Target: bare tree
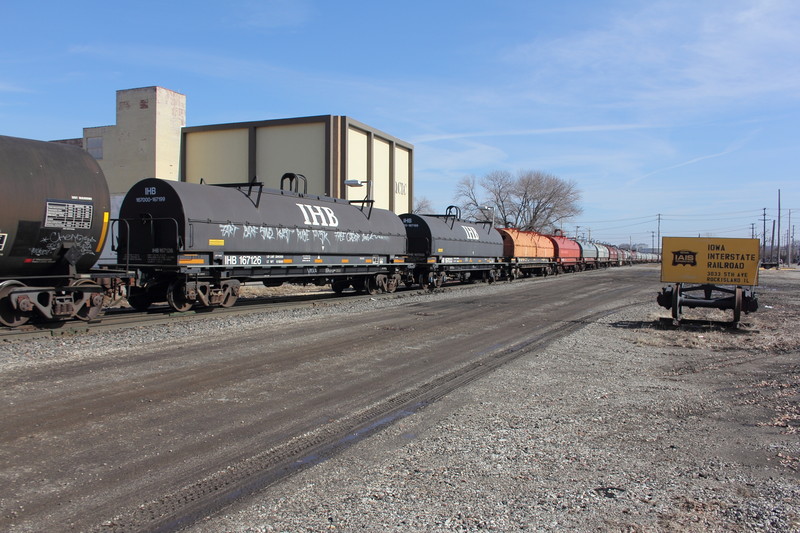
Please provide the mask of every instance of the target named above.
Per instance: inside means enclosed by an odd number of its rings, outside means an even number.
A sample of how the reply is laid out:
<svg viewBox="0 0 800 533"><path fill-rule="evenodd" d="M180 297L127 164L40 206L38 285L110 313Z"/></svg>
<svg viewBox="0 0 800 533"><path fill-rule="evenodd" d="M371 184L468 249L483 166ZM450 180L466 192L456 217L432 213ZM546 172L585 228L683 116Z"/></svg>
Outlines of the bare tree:
<svg viewBox="0 0 800 533"><path fill-rule="evenodd" d="M428 198L421 196L415 197L413 206L412 213L417 214L431 214L433 210L432 204Z"/></svg>
<svg viewBox="0 0 800 533"><path fill-rule="evenodd" d="M526 230L549 232L565 220L581 214L582 210L578 204L581 195L574 181L568 181L540 171L520 171L515 178L508 171L493 171L479 180L473 176L467 176L458 183L456 191L456 201L467 216L478 219L486 219L486 206L495 208L495 218L498 225Z"/></svg>
<svg viewBox="0 0 800 533"><path fill-rule="evenodd" d="M581 196L576 184L573 180L568 181L540 171L528 171L519 173L516 183L517 187L514 193L519 203L518 217L516 221L517 227L527 230L543 230L557 227L564 221L581 214L583 209L578 205Z"/></svg>
<svg viewBox="0 0 800 533"><path fill-rule="evenodd" d="M483 204L477 196L478 192L476 183L477 179L473 174L462 178L457 185L455 199L455 203L458 203L462 211L462 216L469 219L475 219L480 217L480 211L479 207Z"/></svg>

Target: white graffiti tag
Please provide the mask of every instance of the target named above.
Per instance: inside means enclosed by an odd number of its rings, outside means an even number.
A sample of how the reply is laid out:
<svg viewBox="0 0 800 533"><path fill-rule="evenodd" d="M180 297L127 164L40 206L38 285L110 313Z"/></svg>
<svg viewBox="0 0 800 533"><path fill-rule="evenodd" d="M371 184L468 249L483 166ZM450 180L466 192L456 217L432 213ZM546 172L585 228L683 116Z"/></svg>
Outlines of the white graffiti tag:
<svg viewBox="0 0 800 533"><path fill-rule="evenodd" d="M219 225L222 236L226 238L230 238L235 237L236 233L238 229L235 224L221 224Z"/></svg>
<svg viewBox="0 0 800 533"><path fill-rule="evenodd" d="M38 247L34 247L30 249L30 255L37 257L49 256L59 249L66 243L71 243L72 247L78 249L82 255L95 255L94 246L97 241L95 237L88 236L78 233L69 233L53 232L41 239Z"/></svg>
<svg viewBox="0 0 800 533"><path fill-rule="evenodd" d="M276 230L278 239L287 242L285 243L290 243L291 237L294 230L286 228L280 228Z"/></svg>
<svg viewBox="0 0 800 533"><path fill-rule="evenodd" d="M245 225L243 227L243 238L248 239L255 238L258 234L259 229L257 226Z"/></svg>
<svg viewBox="0 0 800 533"><path fill-rule="evenodd" d="M375 240L389 240L389 236L383 235L377 235L373 233L368 233L370 234L361 234L361 238L362 242L369 242Z"/></svg>
<svg viewBox="0 0 800 533"><path fill-rule="evenodd" d="M263 240L272 240L276 237L275 236L273 228L264 226L259 229L260 233L261 236Z"/></svg>
<svg viewBox="0 0 800 533"><path fill-rule="evenodd" d="M313 230L313 234L314 240L318 241L323 245L330 244L329 239L329 232L322 230Z"/></svg>

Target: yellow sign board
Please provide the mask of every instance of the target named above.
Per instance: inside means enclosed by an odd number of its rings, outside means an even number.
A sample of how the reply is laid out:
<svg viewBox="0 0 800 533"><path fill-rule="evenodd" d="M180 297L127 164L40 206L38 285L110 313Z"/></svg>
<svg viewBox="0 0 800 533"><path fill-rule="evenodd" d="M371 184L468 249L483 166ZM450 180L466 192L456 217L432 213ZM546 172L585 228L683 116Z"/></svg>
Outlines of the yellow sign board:
<svg viewBox="0 0 800 533"><path fill-rule="evenodd" d="M759 261L759 239L663 237L662 245L661 282L672 283L723 284L751 286L757 285Z"/></svg>

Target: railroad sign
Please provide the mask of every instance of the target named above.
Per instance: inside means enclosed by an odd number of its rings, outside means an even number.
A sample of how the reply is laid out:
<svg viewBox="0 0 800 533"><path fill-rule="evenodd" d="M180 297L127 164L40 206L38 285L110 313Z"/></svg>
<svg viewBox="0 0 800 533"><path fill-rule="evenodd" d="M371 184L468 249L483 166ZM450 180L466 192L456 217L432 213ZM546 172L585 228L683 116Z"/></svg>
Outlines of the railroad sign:
<svg viewBox="0 0 800 533"><path fill-rule="evenodd" d="M662 237L661 282L676 283L722 284L753 286L757 285L759 258L759 239L715 238Z"/></svg>

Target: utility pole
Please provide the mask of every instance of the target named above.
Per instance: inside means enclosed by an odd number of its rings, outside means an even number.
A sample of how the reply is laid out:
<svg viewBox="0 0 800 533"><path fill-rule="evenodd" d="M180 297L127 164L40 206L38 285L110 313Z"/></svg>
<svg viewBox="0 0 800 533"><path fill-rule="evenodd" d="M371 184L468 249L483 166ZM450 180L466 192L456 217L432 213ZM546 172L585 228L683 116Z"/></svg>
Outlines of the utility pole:
<svg viewBox="0 0 800 533"><path fill-rule="evenodd" d="M777 248L776 269L780 269L781 253L781 191L782 190L778 189L778 208L777 227L778 237L777 244Z"/></svg>
<svg viewBox="0 0 800 533"><path fill-rule="evenodd" d="M792 228L791 221L791 209L788 210L787 234L787 241L788 251L787 262L789 267L791 266L792 258L792 251L793 245L792 236L790 230Z"/></svg>
<svg viewBox="0 0 800 533"><path fill-rule="evenodd" d="M654 242L655 238L655 232L653 231L651 231L651 251L654 252L655 250Z"/></svg>
<svg viewBox="0 0 800 533"><path fill-rule="evenodd" d="M762 258L762 262L765 261L766 251L766 219L767 221L766 212L766 208L763 208L763 216L762 221L763 221L762 244L762 252L761 256Z"/></svg>
<svg viewBox="0 0 800 533"><path fill-rule="evenodd" d="M751 223L751 238L755 238L755 223Z"/></svg>
<svg viewBox="0 0 800 533"><path fill-rule="evenodd" d="M661 222L661 216L662 216L659 212L658 217L658 239L657 241L659 244L657 253L660 255L661 251Z"/></svg>
<svg viewBox="0 0 800 533"><path fill-rule="evenodd" d="M775 250L775 234L776 222L774 219L772 222L771 247L770 245L770 261L773 258ZM777 262L776 260L776 264L777 266Z"/></svg>

